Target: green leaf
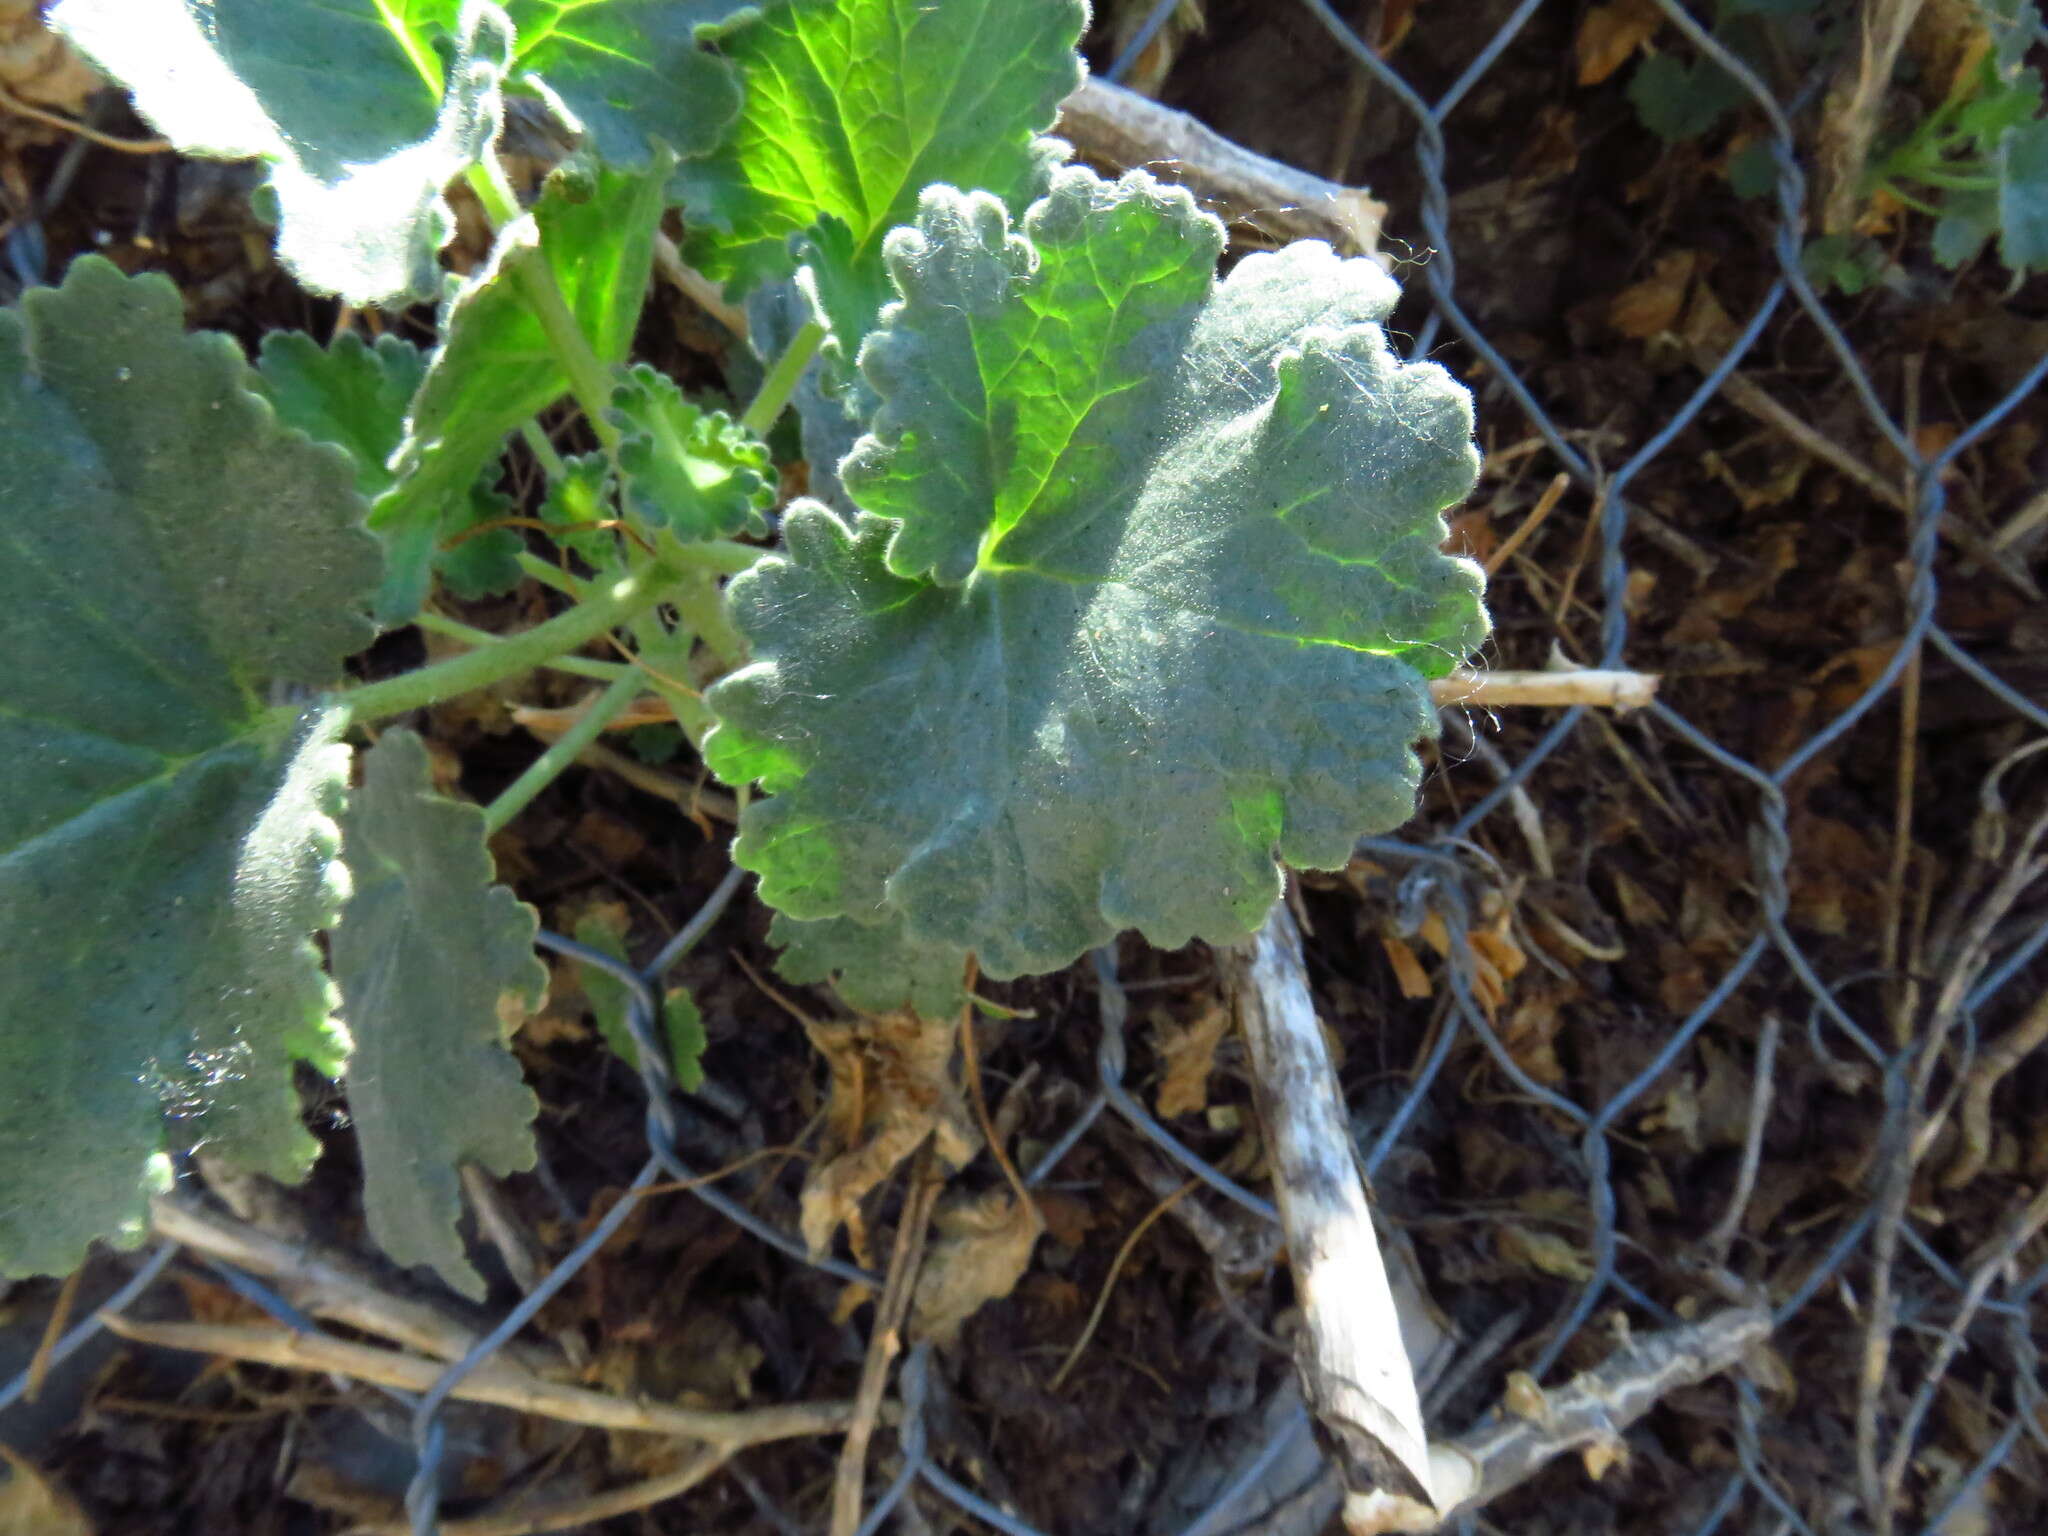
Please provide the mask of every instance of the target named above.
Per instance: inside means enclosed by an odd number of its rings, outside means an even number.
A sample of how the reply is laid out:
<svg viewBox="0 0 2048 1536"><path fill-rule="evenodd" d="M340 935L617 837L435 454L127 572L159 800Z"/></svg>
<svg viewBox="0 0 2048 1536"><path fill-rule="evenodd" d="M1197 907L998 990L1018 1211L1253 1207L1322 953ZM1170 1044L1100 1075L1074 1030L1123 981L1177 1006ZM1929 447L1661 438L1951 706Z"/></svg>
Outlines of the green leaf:
<svg viewBox="0 0 2048 1536"><path fill-rule="evenodd" d="M363 778L343 818L344 845L355 887L330 941L332 964L354 1043L346 1089L362 1158L368 1230L385 1253L399 1265L431 1264L455 1289L481 1300L484 1284L469 1263L456 1228L462 1207L459 1167L468 1161L500 1175L532 1167L535 1155L530 1125L539 1107L506 1043L546 992L546 969L532 952L538 917L506 888L494 884L481 810L434 792L425 745L410 731L394 728L364 756Z"/></svg>
<svg viewBox="0 0 2048 1536"><path fill-rule="evenodd" d="M626 985L605 968L578 962L577 972L600 1034L615 1054L636 1071L639 1067L639 1051L627 1022L629 995ZM698 1006L686 989L669 989L663 1000L663 1026L668 1040L672 1072L679 1088L694 1093L703 1083L701 1058L707 1043ZM577 941L622 961L628 960L624 929L601 907L580 918L572 935Z"/></svg>
<svg viewBox="0 0 2048 1536"><path fill-rule="evenodd" d="M741 108L741 89L734 66L700 46L750 19L768 0L510 0L508 9L519 30L515 76L535 82L571 123L587 134L589 147L610 165L639 171L649 164L649 141L658 141L680 156L702 155L713 149Z"/></svg>
<svg viewBox="0 0 2048 1536"><path fill-rule="evenodd" d="M371 346L352 332L344 332L325 350L303 332L271 332L263 339L258 368L265 391L282 420L316 439L347 448L355 464L357 490L374 501L397 482L389 463L404 438L407 413L427 367L426 356L410 342L386 333ZM472 600L510 590L522 577L516 561L524 545L510 529L494 529L461 537L466 531L509 515L513 503L493 488L494 470L489 467L445 517L440 546L431 553L432 564L455 595ZM393 553L403 559L410 552L396 545Z"/></svg>
<svg viewBox="0 0 2048 1536"><path fill-rule="evenodd" d="M347 448L355 464L357 491L372 500L389 488L395 477L387 464L403 437L405 416L427 366L419 347L392 334L380 335L372 346L353 332L343 332L325 349L303 332L275 331L264 336L257 366L262 385L280 420L317 440Z"/></svg>
<svg viewBox="0 0 2048 1536"><path fill-rule="evenodd" d="M433 568L447 589L460 599L473 601L510 592L524 577L517 558L525 551L525 543L513 528L493 525L517 512L513 498L495 488L495 466L490 467L472 484L467 498L445 519L441 540L432 557Z"/></svg>
<svg viewBox="0 0 2048 1536"><path fill-rule="evenodd" d="M393 624L407 621L425 599L432 551L475 480L497 462L506 437L569 390L570 379L525 296L518 268L529 258L546 261L600 363L614 367L627 356L647 286L661 196L661 177L599 170L592 175L556 174L535 209L503 230L489 262L457 289L440 316L442 341L421 384L398 456L399 481L375 504L371 522L393 545L392 567L379 602L380 617Z"/></svg>
<svg viewBox="0 0 2048 1536"><path fill-rule="evenodd" d="M1626 92L1644 126L1669 143L1702 137L1713 129L1729 110L1744 100L1743 87L1709 58L1690 62L1670 53L1658 53L1645 58L1632 74Z"/></svg>
<svg viewBox="0 0 2048 1536"><path fill-rule="evenodd" d="M552 484L539 512L556 544L575 553L597 571L610 571L619 565L618 536L610 527L599 526L614 521L615 512L610 499L611 466L602 452L568 457L564 462L565 473Z"/></svg>
<svg viewBox="0 0 2048 1536"><path fill-rule="evenodd" d="M1061 172L1015 236L996 198L929 188L917 224L890 237L891 271L903 295L863 350L863 370L883 401L875 429L845 464L847 486L866 513L852 530L821 506L799 506L785 522L786 551L732 582L731 609L757 660L716 687L706 759L729 783L758 778L777 798L748 807L735 851L770 903L795 918L903 919L916 939L976 952L994 977L1053 970L1127 926L1166 946L1248 936L1279 890L1274 858L1321 869L1343 865L1358 835L1407 819L1419 770L1410 744L1434 728L1426 681L1457 664L1486 633L1477 567L1441 554L1442 509L1466 494L1476 474L1469 397L1437 366L1396 361L1379 326L1397 294L1378 266L1309 243L1246 259L1216 284L1221 225L1141 172L1110 185L1079 168Z"/></svg>
<svg viewBox="0 0 2048 1536"><path fill-rule="evenodd" d="M689 259L737 298L764 281L790 275L800 262L791 238L807 237L819 297L848 360L888 294L879 247L885 232L913 216L921 188L935 182L982 188L1020 204L1037 188L1048 153L1037 140L1082 78L1075 45L1088 14L1083 0L865 0L857 5L801 0L733 33L724 45L745 76L746 100L740 117L717 152L679 168L674 186L689 215Z"/></svg>
<svg viewBox="0 0 2048 1536"><path fill-rule="evenodd" d="M2006 130L2000 139L1997 160L2001 260L2017 273L2048 267L2048 119Z"/></svg>
<svg viewBox="0 0 2048 1536"><path fill-rule="evenodd" d="M739 0L400 0L61 0L49 17L86 55L133 92L138 110L183 151L204 157L267 160L280 212L279 255L303 285L364 305L427 296L438 285L436 254L454 230L442 191L488 150L502 123L504 81L539 91L606 162L626 170L646 170L655 141L682 155L707 153L739 110L741 89L733 66L700 46L758 9Z"/></svg>
<svg viewBox="0 0 2048 1536"><path fill-rule="evenodd" d="M936 1019L956 1015L970 1000L964 981L967 953L957 946L921 941L909 932L899 914L887 914L882 922L870 926L842 916L806 922L778 913L770 927L769 942L783 947L776 968L788 980L801 984L830 982L849 1005L864 1012L879 1013L910 1009L927 1018Z"/></svg>
<svg viewBox="0 0 2048 1536"><path fill-rule="evenodd" d="M1974 258L1998 230L2000 219L1998 199L1994 192L1955 192L1943 201L1941 218L1936 222L1932 237L1932 249L1936 260L1945 267L1956 268Z"/></svg>
<svg viewBox="0 0 2048 1536"><path fill-rule="evenodd" d="M320 4L279 4L277 0L60 0L49 20L94 62L133 92L138 111L183 151L200 156L268 161L280 215L278 255L303 285L365 305L430 294L438 279L436 255L454 229L442 190L489 146L502 117L501 82L512 61L513 31L494 5L437 0L328 0ZM453 26L453 58L446 70L424 40L444 26Z"/></svg>
<svg viewBox="0 0 2048 1536"><path fill-rule="evenodd" d="M372 634L357 610L376 580L377 558L346 456L280 426L230 337L183 334L182 299L162 276L126 277L101 258L74 263L59 290L33 289L0 323L0 655L0 936L0 1273L69 1272L94 1238L137 1239L163 1155L167 1111L235 1164L290 1180L312 1159L290 1078L293 1058L333 1072L344 1048L311 934L331 921L343 895L333 822L348 764L335 716L266 708L267 679L324 685Z"/></svg>
<svg viewBox="0 0 2048 1536"><path fill-rule="evenodd" d="M650 530L667 530L685 541L730 537L744 531L766 532L765 512L775 503L776 473L765 444L723 412L706 411L684 398L677 384L657 370L644 364L634 366L613 394L613 420L627 435L620 449L620 464L627 478L624 506Z"/></svg>

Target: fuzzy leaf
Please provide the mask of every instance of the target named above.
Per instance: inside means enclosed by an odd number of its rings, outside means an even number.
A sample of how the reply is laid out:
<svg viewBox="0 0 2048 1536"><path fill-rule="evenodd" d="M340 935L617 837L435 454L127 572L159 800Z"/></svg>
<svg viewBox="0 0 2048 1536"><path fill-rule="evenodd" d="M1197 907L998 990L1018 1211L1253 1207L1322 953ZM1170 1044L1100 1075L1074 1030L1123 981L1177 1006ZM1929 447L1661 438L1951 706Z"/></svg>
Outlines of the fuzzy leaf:
<svg viewBox="0 0 2048 1536"><path fill-rule="evenodd" d="M413 406L397 461L399 480L375 505L371 523L392 544L392 565L378 609L387 624L407 621L425 598L433 549L474 481L496 464L506 436L569 390L569 379L524 295L518 269L526 259L546 260L601 364L616 365L627 355L646 289L661 195L660 175L635 176L600 170L594 176L559 174L551 179L536 209L502 231L490 261L457 289L441 315L442 345L434 354Z"/></svg>
<svg viewBox="0 0 2048 1536"><path fill-rule="evenodd" d="M1442 512L1476 476L1469 398L1438 366L1397 362L1379 329L1396 292L1379 268L1311 243L1243 260L1222 284L1212 280L1222 227L1140 172L1111 185L1078 168L1061 172L1015 236L996 198L929 188L917 224L890 237L891 273L904 296L863 350L863 370L883 401L876 428L845 464L847 486L866 514L853 529L816 504L791 511L786 552L733 581L730 606L757 660L716 687L706 759L729 783L759 778L776 798L749 806L735 851L770 903L796 919L901 917L918 940L974 951L995 977L1053 970L1127 926L1164 946L1248 937L1280 889L1274 858L1313 868L1341 867L1359 835L1408 818L1419 769L1410 744L1434 728L1426 681L1460 662L1485 633L1477 567L1441 554Z"/></svg>
<svg viewBox="0 0 2048 1536"><path fill-rule="evenodd" d="M571 456L564 461L564 473L550 485L548 494L539 511L557 545L574 552L597 571L607 571L617 566L619 559L617 532L603 525L612 521L615 514L609 498L611 474L609 461L602 452Z"/></svg>
<svg viewBox="0 0 2048 1536"><path fill-rule="evenodd" d="M606 162L626 170L646 169L655 141L682 155L707 153L740 108L735 68L699 45L757 8L741 0L324 0L60 0L49 20L100 67L131 89L141 114L188 154L268 161L280 215L279 256L304 286L366 304L427 296L439 282L435 256L454 229L443 189L476 162L500 129L506 80L541 90Z"/></svg>
<svg viewBox="0 0 2048 1536"><path fill-rule="evenodd" d="M416 345L390 334L380 335L373 346L351 331L342 333L325 349L303 332L277 331L264 336L257 365L262 384L280 419L316 440L346 447L355 463L357 491L374 501L396 478L387 463L403 437L405 417L426 368L425 357Z"/></svg>
<svg viewBox="0 0 2048 1536"><path fill-rule="evenodd" d="M457 11L454 0L326 0L321 4L280 4L275 0L60 0L49 18L87 56L133 92L138 111L181 150L199 156L268 161L280 216L278 255L304 286L358 303L383 303L429 294L437 281L436 254L454 228L442 190L488 147L502 118L501 83L512 61L512 29L500 8L472 0ZM426 40L445 28L452 30L455 57L445 72Z"/></svg>
<svg viewBox="0 0 2048 1536"><path fill-rule="evenodd" d="M281 420L315 439L348 448L355 465L357 489L374 502L398 480L389 462L404 438L406 416L427 368L426 356L411 343L390 334L380 335L372 347L352 332L342 333L326 350L305 333L279 331L263 338L258 367L262 384ZM524 546L510 529L498 528L457 538L468 530L510 514L512 502L493 489L494 466L473 483L466 498L449 509L444 518L442 546L431 555L433 567L457 596L473 599L508 591L521 577L515 558Z"/></svg>
<svg viewBox="0 0 2048 1536"><path fill-rule="evenodd" d="M741 88L734 66L701 47L778 0L509 0L507 8L519 31L514 77L534 77L578 128L587 134L589 147L610 165L638 171L650 164L649 141L659 142L681 157L712 151L741 107Z"/></svg>
<svg viewBox="0 0 2048 1536"><path fill-rule="evenodd" d="M959 947L923 942L911 936L896 913L872 927L841 916L806 922L778 913L770 929L770 942L783 947L776 969L788 980L802 984L830 982L850 1006L872 1014L910 1009L926 1018L939 1019L956 1015L970 1000L964 983L966 952Z"/></svg>
<svg viewBox="0 0 2048 1536"><path fill-rule="evenodd" d="M730 537L743 531L766 532L765 512L775 503L776 473L765 444L723 412L705 410L685 399L675 382L645 364L635 366L614 392L612 418L627 435L619 456L627 481L625 505L648 529L665 529L685 541Z"/></svg>
<svg viewBox="0 0 2048 1536"><path fill-rule="evenodd" d="M94 1238L137 1239L164 1147L167 1111L236 1164L290 1180L312 1159L290 1076L295 1057L331 1074L345 1049L311 933L331 922L343 896L334 825L349 758L334 720L314 711L297 723L264 707L266 679L327 684L372 632L357 611L376 581L377 558L346 456L280 426L230 337L184 334L182 299L162 276L127 277L97 256L75 262L60 289L33 289L0 323L0 655L0 947L0 1273L69 1272Z"/></svg>
<svg viewBox="0 0 2048 1536"><path fill-rule="evenodd" d="M341 822L354 889L331 940L332 964L355 1045L346 1085L362 1158L369 1232L385 1253L400 1265L431 1264L455 1289L480 1300L484 1285L466 1258L456 1227L461 1211L460 1164L471 1161L499 1175L532 1167L535 1155L530 1125L539 1105L506 1046L546 990L546 969L532 952L538 916L503 886L494 885L481 810L434 792L425 746L413 732L394 728L364 757L363 778Z"/></svg>
<svg viewBox="0 0 2048 1536"><path fill-rule="evenodd" d="M745 76L745 105L718 151L681 167L673 184L689 215L691 260L737 298L764 281L790 275L804 258L814 266L818 295L849 361L888 293L880 250L884 234L914 215L920 190L934 181L983 188L1021 205L1040 177L1047 153L1036 141L1082 78L1075 45L1088 14L1083 0L867 0L857 5L799 0L732 34L724 45ZM790 246L799 235L809 243L800 257Z"/></svg>
<svg viewBox="0 0 2048 1536"><path fill-rule="evenodd" d="M2017 273L2048 268L2048 118L2006 130L2000 138L1997 159L2001 260Z"/></svg>

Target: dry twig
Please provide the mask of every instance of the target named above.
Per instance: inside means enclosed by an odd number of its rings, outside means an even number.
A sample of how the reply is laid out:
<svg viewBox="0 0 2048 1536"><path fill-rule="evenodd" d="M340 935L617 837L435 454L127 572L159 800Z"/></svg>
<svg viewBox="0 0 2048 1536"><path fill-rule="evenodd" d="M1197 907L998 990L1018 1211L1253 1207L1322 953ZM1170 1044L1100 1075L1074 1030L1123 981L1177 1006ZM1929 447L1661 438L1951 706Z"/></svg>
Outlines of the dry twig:
<svg viewBox="0 0 2048 1536"><path fill-rule="evenodd" d="M1280 239L1313 238L1326 240L1346 255L1376 254L1385 206L1362 189L1345 187L1248 151L1189 116L1103 79L1091 78L1062 104L1057 130L1088 159L1117 168L1153 167L1229 217Z"/></svg>
<svg viewBox="0 0 2048 1536"><path fill-rule="evenodd" d="M688 1438L732 1451L766 1441L837 1432L851 1416L849 1404L825 1402L739 1411L702 1410L633 1400L542 1379L500 1358L492 1358L464 1377L448 1394L457 1399L492 1404L570 1423ZM144 1322L104 1310L97 1316L111 1332L135 1342L291 1369L332 1372L354 1379L413 1392L429 1391L446 1371L445 1363L317 1334L260 1326Z"/></svg>
<svg viewBox="0 0 2048 1536"><path fill-rule="evenodd" d="M942 1181L935 1167L932 1143L928 1135L913 1162L882 1295L878 1300L852 1417L841 1447L834 1479L829 1536L854 1536L861 1519L866 1457L871 1435L879 1416L890 1364L902 1348L902 1328L909 1311L932 1209Z"/></svg>
<svg viewBox="0 0 2048 1536"><path fill-rule="evenodd" d="M1431 683L1432 698L1439 707L1462 704L1484 707L1527 706L1584 706L1625 710L1642 707L1653 701L1660 680L1656 675L1637 672L1586 668L1563 670L1477 672L1461 669Z"/></svg>
<svg viewBox="0 0 2048 1536"><path fill-rule="evenodd" d="M1621 1434L1673 1390L1695 1385L1734 1366L1748 1349L1768 1337L1772 1324L1766 1311L1743 1308L1726 1310L1701 1322L1640 1337L1561 1389L1543 1394L1536 1418L1498 1412L1462 1436L1429 1445L1431 1469L1440 1504L1438 1511L1388 1493L1347 1502L1346 1525L1352 1536L1431 1532L1454 1510L1484 1505L1529 1478L1555 1458L1576 1450L1599 1455L1603 1465L1621 1445Z"/></svg>
<svg viewBox="0 0 2048 1536"><path fill-rule="evenodd" d="M1254 1087L1297 1295L1304 1317L1295 1358L1305 1401L1322 1429L1349 1501L1387 1490L1425 1508L1432 1504L1431 1473L1414 1378L1352 1145L1342 1098L1308 986L1295 922L1284 901L1277 903L1249 947L1218 955L1250 1049Z"/></svg>
<svg viewBox="0 0 2048 1536"><path fill-rule="evenodd" d="M377 1335L419 1353L447 1361L459 1360L484 1333L449 1307L427 1299L397 1296L384 1289L364 1264L345 1253L283 1238L183 1196L165 1195L151 1203L152 1228L158 1236L270 1280L288 1301L305 1313ZM508 1343L505 1354L519 1368L542 1377L567 1377L572 1369L560 1352L524 1341Z"/></svg>
<svg viewBox="0 0 2048 1536"><path fill-rule="evenodd" d="M544 1504L525 1504L468 1519L439 1521L440 1536L536 1536L540 1533L573 1529L616 1516L632 1513L678 1496L703 1482L729 1460L736 1448L720 1446L699 1450L675 1470L628 1485L577 1498ZM345 1536L411 1536L411 1522L400 1520L351 1526Z"/></svg>

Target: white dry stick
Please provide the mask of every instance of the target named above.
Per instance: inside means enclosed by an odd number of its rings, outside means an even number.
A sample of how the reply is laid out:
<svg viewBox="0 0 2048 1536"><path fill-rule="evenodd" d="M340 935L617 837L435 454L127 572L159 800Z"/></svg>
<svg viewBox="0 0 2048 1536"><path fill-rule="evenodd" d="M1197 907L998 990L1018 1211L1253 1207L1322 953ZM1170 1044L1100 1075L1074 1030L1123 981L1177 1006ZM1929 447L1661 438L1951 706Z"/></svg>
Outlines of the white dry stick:
<svg viewBox="0 0 2048 1536"><path fill-rule="evenodd" d="M1624 711L1645 706L1654 699L1660 679L1657 675L1630 671L1576 668L1568 669L1482 673L1460 669L1431 683L1432 700L1440 707L1458 704L1481 706L1593 706Z"/></svg>
<svg viewBox="0 0 2048 1536"><path fill-rule="evenodd" d="M1250 1051L1254 1087L1303 1324L1295 1346L1304 1397L1351 1500L1381 1489L1427 1509L1432 1503L1430 1466L1415 1382L1347 1123L1342 1097L1309 990L1296 924L1283 899L1247 948L1218 953Z"/></svg>
<svg viewBox="0 0 2048 1536"><path fill-rule="evenodd" d="M1084 158L1119 169L1146 168L1182 185L1221 215L1282 239L1313 238L1326 240L1346 255L1375 256L1385 205L1360 188L1347 187L1254 153L1225 138L1187 114L1105 80L1091 78L1062 103L1055 131L1072 142Z"/></svg>
<svg viewBox="0 0 2048 1536"><path fill-rule="evenodd" d="M1772 1326L1768 1312L1736 1307L1699 1321L1635 1339L1599 1366L1576 1377L1564 1388L1542 1395L1533 1415L1497 1413L1454 1440L1432 1443L1429 1448L1436 1507L1384 1490L1362 1497L1346 1493L1345 1522L1351 1536L1385 1536L1433 1531L1458 1508L1484 1505L1524 1481L1561 1454L1583 1451L1594 1474L1619 1455L1622 1433L1672 1391L1697 1384L1736 1365L1745 1352L1768 1337Z"/></svg>

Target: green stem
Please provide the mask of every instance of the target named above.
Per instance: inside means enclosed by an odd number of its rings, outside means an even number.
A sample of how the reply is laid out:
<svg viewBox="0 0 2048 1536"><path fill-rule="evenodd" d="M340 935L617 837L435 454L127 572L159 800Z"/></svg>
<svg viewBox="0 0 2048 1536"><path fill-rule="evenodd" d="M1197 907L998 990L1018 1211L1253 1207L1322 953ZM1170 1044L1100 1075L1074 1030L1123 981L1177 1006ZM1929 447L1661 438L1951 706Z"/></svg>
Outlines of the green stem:
<svg viewBox="0 0 2048 1536"><path fill-rule="evenodd" d="M508 823L590 746L607 726L646 689L645 678L634 668L616 679L584 709L575 722L484 810L486 835L494 834Z"/></svg>
<svg viewBox="0 0 2048 1536"><path fill-rule="evenodd" d="M421 612L413 621L417 627L475 647L486 647L502 643L505 637L432 612ZM622 663L606 662L574 655L565 655L541 664L546 669L609 683L632 668Z"/></svg>
<svg viewBox="0 0 2048 1536"><path fill-rule="evenodd" d="M596 354L569 305L543 249L533 245L509 257L509 262L525 301L540 324L557 359L569 377L572 392L604 450L615 457L622 440L620 429L609 419L612 391L612 373Z"/></svg>
<svg viewBox="0 0 2048 1536"><path fill-rule="evenodd" d="M494 149L488 151L480 161L470 166L465 174L465 179L477 197L494 229L501 229L521 215L519 202Z"/></svg>
<svg viewBox="0 0 2048 1536"><path fill-rule="evenodd" d="M566 478L568 471L564 461L537 420L530 419L520 428L523 439L549 478L550 482L559 482Z"/></svg>
<svg viewBox="0 0 2048 1536"><path fill-rule="evenodd" d="M1908 178L1930 186L1946 189L1968 191L1997 191L1999 184L1995 175L1971 175L1959 172L1927 167L1907 172Z"/></svg>
<svg viewBox="0 0 2048 1536"><path fill-rule="evenodd" d="M807 321L796 333L768 371L754 399L742 417L742 425L759 436L765 436L782 414L802 375L826 335L825 328L814 321Z"/></svg>
<svg viewBox="0 0 2048 1536"><path fill-rule="evenodd" d="M344 691L335 698L355 722L384 718L425 707L524 673L570 653L649 608L666 596L674 574L659 567L612 585L608 590L532 629L500 638L492 647L474 650L399 676Z"/></svg>
<svg viewBox="0 0 2048 1536"><path fill-rule="evenodd" d="M664 562L680 569L702 571L719 575L734 575L750 569L773 551L766 548L730 540L709 540L686 542L678 540L667 545L662 554Z"/></svg>
<svg viewBox="0 0 2048 1536"><path fill-rule="evenodd" d="M747 648L744 640L726 615L715 576L712 572L699 570L686 574L669 597L684 626L695 634L727 668L739 667L747 658Z"/></svg>
<svg viewBox="0 0 2048 1536"><path fill-rule="evenodd" d="M529 551L523 551L515 557L515 561L526 575L579 603L587 599L589 585L566 573L554 564Z"/></svg>

